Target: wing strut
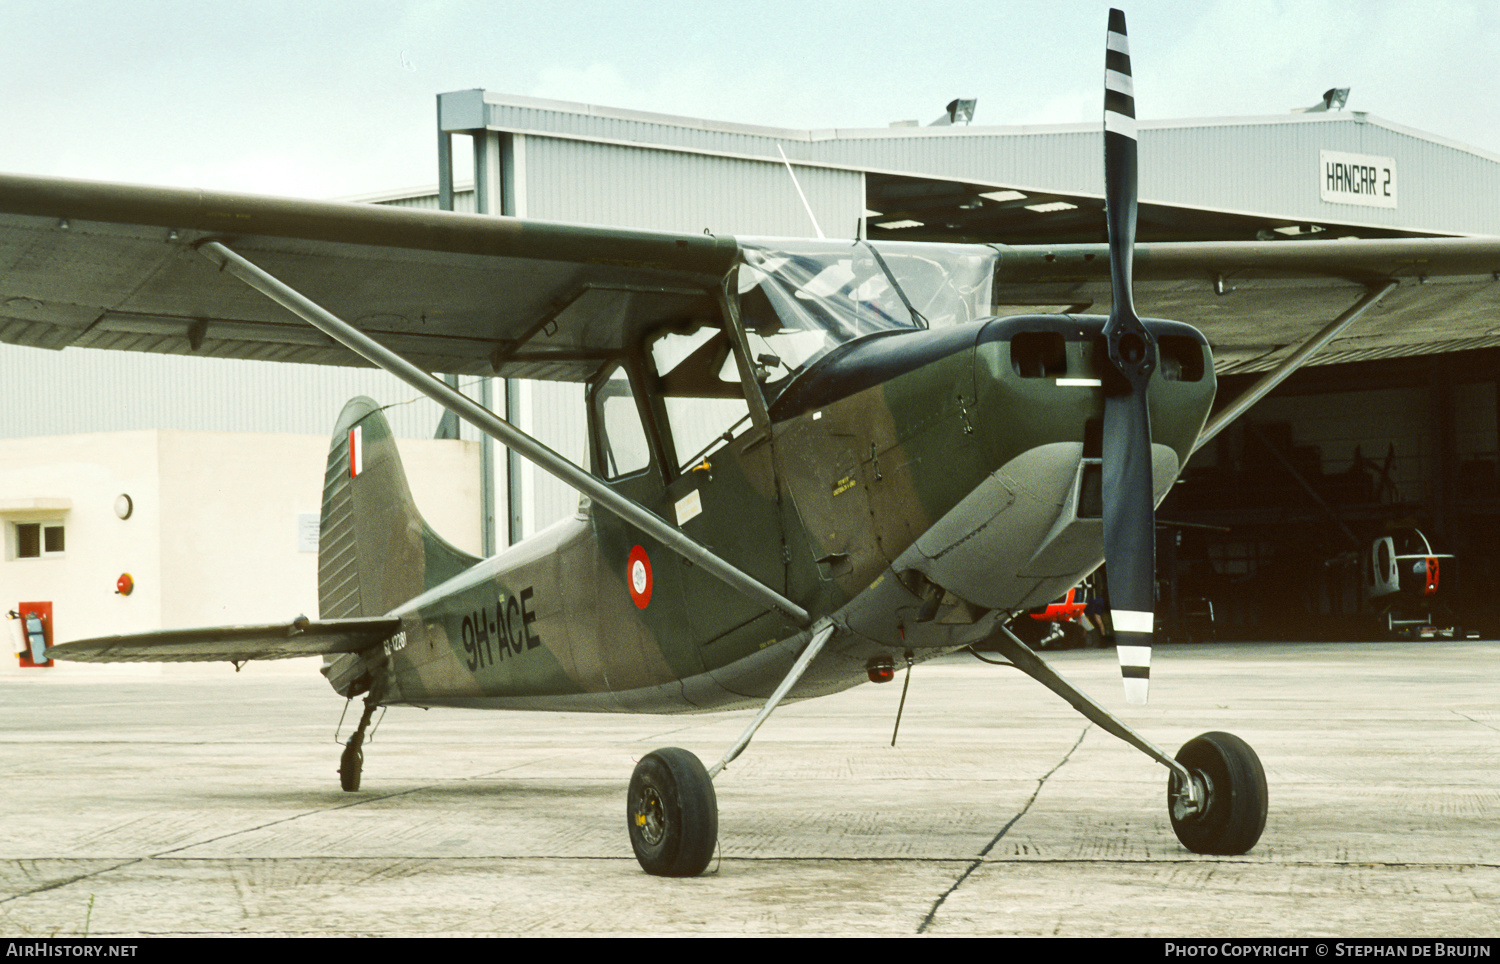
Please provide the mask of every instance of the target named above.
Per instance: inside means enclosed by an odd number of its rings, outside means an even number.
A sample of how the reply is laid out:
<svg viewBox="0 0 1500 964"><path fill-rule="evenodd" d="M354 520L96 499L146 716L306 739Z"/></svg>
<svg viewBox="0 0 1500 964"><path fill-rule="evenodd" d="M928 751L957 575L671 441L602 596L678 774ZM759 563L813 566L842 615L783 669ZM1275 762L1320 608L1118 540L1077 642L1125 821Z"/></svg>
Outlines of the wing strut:
<svg viewBox="0 0 1500 964"><path fill-rule="evenodd" d="M228 272L363 357L402 380L597 503L765 608L781 612L805 630L813 622L807 611L724 560L635 501L622 496L566 458L353 327L218 241L207 241L198 250Z"/></svg>
<svg viewBox="0 0 1500 964"><path fill-rule="evenodd" d="M719 773L743 751L759 728L803 674L808 666L835 632L836 625L828 620L819 627L784 679L734 744L713 767L708 770L710 780Z"/></svg>
<svg viewBox="0 0 1500 964"><path fill-rule="evenodd" d="M1357 301L1259 380L1249 389L1206 423L1193 447L1194 453L1294 372L1304 365L1310 357L1322 348L1369 308L1398 286L1397 281L1389 281L1379 288L1371 288Z"/></svg>
<svg viewBox="0 0 1500 964"><path fill-rule="evenodd" d="M1183 813L1196 813L1202 810L1206 797L1206 789L1199 779L1195 779L1186 767L1105 709L1069 682L1003 625L998 624L987 642L1018 668L1063 698L1087 719L1105 731L1138 749L1173 772L1179 780L1181 799L1173 799L1172 804L1183 808Z"/></svg>

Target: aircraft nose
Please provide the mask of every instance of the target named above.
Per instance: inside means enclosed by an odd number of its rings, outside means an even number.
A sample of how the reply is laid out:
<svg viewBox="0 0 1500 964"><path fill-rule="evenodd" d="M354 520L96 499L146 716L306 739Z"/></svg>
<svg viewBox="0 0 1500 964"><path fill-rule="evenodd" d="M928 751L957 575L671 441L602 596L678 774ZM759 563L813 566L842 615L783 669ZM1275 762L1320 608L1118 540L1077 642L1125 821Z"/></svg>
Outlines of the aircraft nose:
<svg viewBox="0 0 1500 964"><path fill-rule="evenodd" d="M980 414L975 430L997 448L991 455L1004 461L1026 447L1064 440L1085 442L1086 456L1099 457L1105 391L1101 376L1105 348L1100 337L1106 317L1093 315L1026 315L992 319L982 324L976 336L974 358L975 408ZM1187 461L1216 392L1212 357L1201 334L1188 326L1156 319L1146 320L1158 344L1159 364L1147 391L1153 442L1171 446L1179 463Z"/></svg>
<svg viewBox="0 0 1500 964"><path fill-rule="evenodd" d="M997 466L1025 449L1063 439L1084 440L1089 421L1102 415L1101 383L1092 357L1093 334L1088 323L1067 315L1001 317L984 323L977 334L974 355L976 430L980 443L992 449L986 461Z"/></svg>

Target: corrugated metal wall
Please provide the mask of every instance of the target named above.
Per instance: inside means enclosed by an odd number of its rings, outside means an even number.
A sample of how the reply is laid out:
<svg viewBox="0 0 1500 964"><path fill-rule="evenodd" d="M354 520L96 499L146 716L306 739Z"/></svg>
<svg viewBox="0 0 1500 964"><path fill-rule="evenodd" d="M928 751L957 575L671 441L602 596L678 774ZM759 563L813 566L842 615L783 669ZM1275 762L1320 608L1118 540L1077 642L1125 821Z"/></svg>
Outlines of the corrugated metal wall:
<svg viewBox="0 0 1500 964"><path fill-rule="evenodd" d="M526 137L526 210L529 217L647 229L724 234L808 237L815 233L784 165L779 161L757 161L561 139L530 136ZM863 175L858 171L803 166L795 168L797 178L822 229L829 236L853 237L865 206Z"/></svg>
<svg viewBox="0 0 1500 964"><path fill-rule="evenodd" d="M1479 234L1500 233L1500 159L1401 129L1345 115L1318 121L1280 120L1187 124L1144 131L1140 143L1142 199L1216 209L1262 213L1312 222L1345 222L1421 231ZM1398 208L1365 207L1321 200L1319 151L1338 151L1393 158L1396 164Z"/></svg>
<svg viewBox="0 0 1500 964"><path fill-rule="evenodd" d="M1103 195L1101 131L1076 127L1018 128L900 128L866 131L840 131L838 139L820 140L801 147L808 159L894 173L1036 190ZM1142 166L1143 187L1146 167Z"/></svg>
<svg viewBox="0 0 1500 964"><path fill-rule="evenodd" d="M586 432L584 398L584 387L580 384L538 381L523 383L529 395L523 407L527 410L522 426L544 443L575 463L586 467ZM528 464L522 464L525 534L529 534L576 513L581 497L575 490Z"/></svg>
<svg viewBox="0 0 1500 964"><path fill-rule="evenodd" d="M1352 114L1140 123L1140 193L1143 201L1274 216L1311 222L1331 221L1424 231L1483 234L1500 233L1500 158ZM1103 193L1101 133L1092 127L998 129L979 128L840 132L839 139L814 141L799 147L809 159L929 177L1098 196ZM1319 152L1323 149L1395 158L1398 176L1398 207L1391 209L1326 202L1320 196Z"/></svg>
<svg viewBox="0 0 1500 964"><path fill-rule="evenodd" d="M1446 233L1500 234L1500 158L1357 112L1140 122L1142 200L1314 222L1338 222ZM834 176L867 170L1053 192L1102 196L1101 133L1097 125L799 130L740 125L476 91L491 126L551 142L545 150L565 155L564 140L575 141L577 155L606 160L608 146L637 151L636 160L669 165L671 155L699 156L706 163L683 168L712 178L755 160L779 160L778 145L793 160L829 166ZM1331 150L1395 158L1398 173L1399 207L1391 209L1326 202L1320 196L1319 150ZM752 175L742 183L747 206L763 188L768 203L776 198L774 179L759 181Z"/></svg>
<svg viewBox="0 0 1500 964"><path fill-rule="evenodd" d="M795 160L800 157L798 145L826 133L736 124L587 105L545 101L483 91L473 91L484 98L487 123L492 129L597 142L646 145L703 153L757 157L777 157L775 143L782 143L788 156Z"/></svg>
<svg viewBox="0 0 1500 964"><path fill-rule="evenodd" d="M438 406L386 372L370 369L107 351L73 348L57 351L0 344L0 385L5 386L5 401L0 406L0 438L149 429L268 432L322 435L331 431L340 409L349 398L364 394L392 408L386 412L399 438L433 438L441 412ZM478 437L467 430L463 438Z"/></svg>
<svg viewBox="0 0 1500 964"><path fill-rule="evenodd" d="M383 197L372 202L386 206L433 210L440 210L439 199L435 189L430 193L423 193L406 196L386 198ZM463 213L475 213L475 197L473 187L466 189L456 189L454 193L454 210Z"/></svg>

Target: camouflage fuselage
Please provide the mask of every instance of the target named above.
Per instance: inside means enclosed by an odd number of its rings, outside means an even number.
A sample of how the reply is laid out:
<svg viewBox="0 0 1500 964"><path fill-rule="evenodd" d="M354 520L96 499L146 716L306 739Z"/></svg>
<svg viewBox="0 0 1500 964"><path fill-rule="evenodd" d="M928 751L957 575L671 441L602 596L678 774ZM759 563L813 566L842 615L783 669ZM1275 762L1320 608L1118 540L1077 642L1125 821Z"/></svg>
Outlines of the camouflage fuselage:
<svg viewBox="0 0 1500 964"><path fill-rule="evenodd" d="M657 464L614 485L741 569L841 628L794 691L794 698L831 692L863 682L871 657L922 658L981 640L1012 611L1049 602L1096 568L1103 555L1097 493L1089 490L1104 399L1094 347L1103 318L1053 315L990 320L936 331L894 332L854 341L811 366L771 406L770 419L715 450L695 470L667 480ZM379 610L400 616L403 628L376 651L329 668L331 681L362 679L380 702L481 707L666 712L718 709L762 701L782 678L807 637L784 616L768 612L618 518L585 504L577 514L484 562L467 559L425 529L401 483L371 471L400 475L384 420L362 410L340 420L325 496L325 539L330 504L377 483L386 506L370 526L401 528L400 568L423 584L374 592L356 609L325 600L323 616L366 615L394 596L412 597ZM1159 502L1190 453L1214 397L1213 367L1207 346L1194 329L1168 322L1152 322L1165 360L1150 386L1155 491ZM352 479L337 453L353 425L363 426L365 471Z"/></svg>

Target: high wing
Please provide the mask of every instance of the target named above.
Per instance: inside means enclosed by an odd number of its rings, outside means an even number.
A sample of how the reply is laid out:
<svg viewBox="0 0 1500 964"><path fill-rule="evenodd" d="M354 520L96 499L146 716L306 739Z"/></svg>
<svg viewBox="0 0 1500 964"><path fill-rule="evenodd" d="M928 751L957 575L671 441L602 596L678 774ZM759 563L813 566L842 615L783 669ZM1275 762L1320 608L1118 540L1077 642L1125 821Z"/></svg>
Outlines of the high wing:
<svg viewBox="0 0 1500 964"><path fill-rule="evenodd" d="M717 317L716 292L738 249L731 238L609 229L434 211L0 175L0 341L58 349L73 346L359 366L366 362L214 266L194 250L204 240L219 240L429 371L584 381L632 337L633 326L666 320Z"/></svg>
<svg viewBox="0 0 1500 964"><path fill-rule="evenodd" d="M1370 293L1393 281L1397 286L1314 359L1315 365L1500 345L1500 237L1312 241L1140 243L1135 251L1135 301L1140 314L1192 323L1210 340L1218 373L1269 369L1286 357L1312 333ZM1019 311L1043 309L1108 312L1110 301L1107 245L1003 247L996 282L996 300Z"/></svg>
<svg viewBox="0 0 1500 964"><path fill-rule="evenodd" d="M447 212L0 175L0 341L58 349L71 346L364 366L357 356L229 276L193 250L200 242L217 239L428 371L585 381L649 324L716 317L715 295L737 256L734 238L571 225ZM1395 281L1396 287L1316 358L1319 363L1500 345L1500 237L1317 241L1144 243L1135 248L1136 303L1140 314L1189 322L1209 337L1220 373L1270 368L1319 328L1373 290ZM995 313L1043 310L1109 311L1108 246L1101 245L999 246Z"/></svg>
<svg viewBox="0 0 1500 964"><path fill-rule="evenodd" d="M314 621L301 617L289 623L204 629L169 630L73 641L48 648L46 657L86 662L172 662L265 660L359 652L378 644L400 630L400 618L388 617L354 618Z"/></svg>

